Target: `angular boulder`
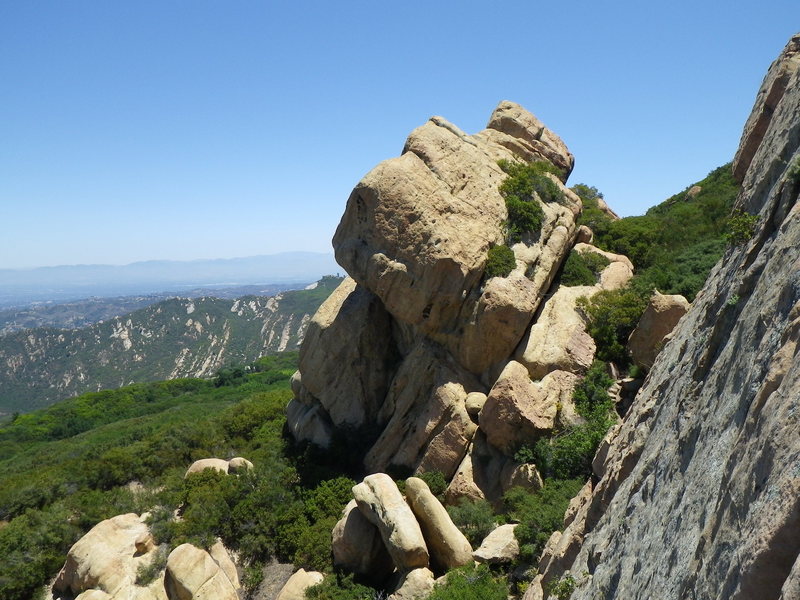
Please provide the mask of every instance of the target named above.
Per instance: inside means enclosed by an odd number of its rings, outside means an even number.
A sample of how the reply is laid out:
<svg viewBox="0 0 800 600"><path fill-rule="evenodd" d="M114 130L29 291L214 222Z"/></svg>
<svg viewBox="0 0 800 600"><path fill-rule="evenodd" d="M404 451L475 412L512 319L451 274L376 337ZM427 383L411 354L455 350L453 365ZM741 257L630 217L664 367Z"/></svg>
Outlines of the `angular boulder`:
<svg viewBox="0 0 800 600"><path fill-rule="evenodd" d="M511 457L522 445L530 444L553 430L561 407L572 403L572 393L578 380L578 376L564 371L555 371L546 375L540 382L533 382L529 377L526 367L515 361L510 361L488 394L487 400L479 416L479 425L490 443Z"/></svg>
<svg viewBox="0 0 800 600"><path fill-rule="evenodd" d="M663 295L656 292L651 298L635 329L630 336L627 347L635 363L644 368L650 369L666 338L673 330L682 317L688 312L690 305L684 297L679 295Z"/></svg>
<svg viewBox="0 0 800 600"><path fill-rule="evenodd" d="M431 492L428 486L422 479L411 477L406 480L406 498L419 523L430 554L431 564L437 572L445 572L451 569L468 564L472 561L472 549L467 539L455 525L444 507Z"/></svg>
<svg viewBox="0 0 800 600"><path fill-rule="evenodd" d="M53 592L75 595L85 593L96 596L99 590L116 597L129 596L137 600L165 600L166 596L159 590L160 580L144 588L135 584L138 567L147 565L155 558L156 548L150 543L148 551L142 552L137 551L137 539L142 547L142 540L150 538L148 526L144 522L146 517L130 513L113 517L97 524L70 548L65 564L54 581Z"/></svg>
<svg viewBox="0 0 800 600"><path fill-rule="evenodd" d="M480 546L473 554L475 560L482 563L491 564L505 564L513 562L518 556L520 551L519 544L515 536L514 531L518 525L515 524L504 524L492 530L482 542Z"/></svg>
<svg viewBox="0 0 800 600"><path fill-rule="evenodd" d="M413 471L441 471L448 480L452 476L465 454L476 428L466 411L465 401L469 391L480 389L481 385L472 375L459 366L445 350L432 342L422 342L405 358L393 380L378 417L381 422L387 421L384 430L365 457L364 463L368 470L374 472L386 471L391 467L404 467Z"/></svg>
<svg viewBox="0 0 800 600"><path fill-rule="evenodd" d="M378 410L386 394L397 357L392 341L391 320L378 298L350 278L346 278L320 307L309 323L300 352L299 367L303 377L296 382L295 398L309 402L300 390L301 386L323 408L327 417L335 426L355 428L375 422Z"/></svg>
<svg viewBox="0 0 800 600"><path fill-rule="evenodd" d="M302 567L291 576L277 596L275 600L305 600L307 589L322 582L324 578L324 574L314 571L305 571Z"/></svg>
<svg viewBox="0 0 800 600"><path fill-rule="evenodd" d="M402 574L395 590L392 594L388 596L387 600L422 600L428 597L432 591L434 586L434 575L428 568L418 568Z"/></svg>
<svg viewBox="0 0 800 600"><path fill-rule="evenodd" d="M164 587L170 600L238 600L237 582L233 582L225 571L209 553L186 542L173 549L168 558L164 580Z"/></svg>
<svg viewBox="0 0 800 600"><path fill-rule="evenodd" d="M362 482L353 487L353 495L362 514L379 530L384 543L396 567L400 570L409 570L429 566L429 553L421 529L413 513L401 494L394 481L386 474L378 473L366 476Z"/></svg>

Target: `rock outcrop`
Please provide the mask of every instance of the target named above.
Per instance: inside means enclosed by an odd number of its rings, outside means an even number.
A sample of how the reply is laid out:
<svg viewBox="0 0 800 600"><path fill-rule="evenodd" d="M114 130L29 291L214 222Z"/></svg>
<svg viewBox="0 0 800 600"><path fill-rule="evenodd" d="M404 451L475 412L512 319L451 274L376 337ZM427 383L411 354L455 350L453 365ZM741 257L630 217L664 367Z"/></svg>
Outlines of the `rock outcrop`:
<svg viewBox="0 0 800 600"><path fill-rule="evenodd" d="M288 427L296 439L328 447L336 437L372 444L363 459L368 473L440 471L450 484L447 497L450 502L464 496L497 501L510 485L541 486L541 479L533 464L526 467L512 461L515 450L577 419L571 400L574 385L591 364L596 350L575 303L578 298L623 285L632 275L630 260L590 247L591 231L585 228L577 245L581 200L564 185L574 160L562 141L523 107L504 101L494 111L485 130L470 136L438 116L411 132L401 156L384 161L367 174L354 188L333 240L336 259L350 274L311 320L301 352L299 370L292 382L294 397L287 408ZM499 188L507 176L497 161L548 161L562 176L550 176L562 199L545 203L536 193L531 199L543 212L541 230L524 233L512 247L516 266L506 276L486 276L489 248L506 243L508 208ZM566 288L555 280L572 247L578 251L603 253L610 261L594 287ZM498 481L488 473L489 464L504 476Z"/></svg>
<svg viewBox="0 0 800 600"><path fill-rule="evenodd" d="M99 597L103 592L110 597L123 597L135 600L167 600L163 585L163 578L145 586L135 586L137 572L140 566L149 565L155 558L157 550L145 522L145 517L130 513L116 516L100 522L71 547L64 565L53 584L54 597L85 595L85 597Z"/></svg>
<svg viewBox="0 0 800 600"><path fill-rule="evenodd" d="M541 565L545 587L566 572L587 574L573 594L572 599L709 598L783 600L800 597L797 566L800 553L800 365L800 61L800 38L797 34L769 70L745 129L733 169L743 184L736 207L759 217L752 238L728 250L656 359L624 422L603 451L605 458L595 469L601 476L587 498L574 508L568 528L548 545Z"/></svg>
<svg viewBox="0 0 800 600"><path fill-rule="evenodd" d="M164 584L169 600L238 600L238 592L239 584L235 569L225 561L218 562L220 555L216 559L211 553L187 543L175 548L169 555L164 576Z"/></svg>

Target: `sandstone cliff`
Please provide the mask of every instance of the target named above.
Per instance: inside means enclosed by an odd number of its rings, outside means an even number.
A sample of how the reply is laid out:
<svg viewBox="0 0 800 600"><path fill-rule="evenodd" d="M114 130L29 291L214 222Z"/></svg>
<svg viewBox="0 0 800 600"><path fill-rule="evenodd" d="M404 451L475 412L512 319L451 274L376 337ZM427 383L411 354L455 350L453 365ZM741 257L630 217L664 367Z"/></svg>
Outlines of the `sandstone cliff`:
<svg viewBox="0 0 800 600"><path fill-rule="evenodd" d="M680 599L800 599L800 362L797 358L800 329L800 38L797 34L770 68L745 129L733 169L744 185L736 204L742 211L759 216L752 239L730 247L657 359L622 426L594 460L597 479L590 492L574 502L572 520L563 534L553 536L540 563L544 584L561 579L568 569L578 586L571 598ZM525 598L542 597L538 580Z"/></svg>

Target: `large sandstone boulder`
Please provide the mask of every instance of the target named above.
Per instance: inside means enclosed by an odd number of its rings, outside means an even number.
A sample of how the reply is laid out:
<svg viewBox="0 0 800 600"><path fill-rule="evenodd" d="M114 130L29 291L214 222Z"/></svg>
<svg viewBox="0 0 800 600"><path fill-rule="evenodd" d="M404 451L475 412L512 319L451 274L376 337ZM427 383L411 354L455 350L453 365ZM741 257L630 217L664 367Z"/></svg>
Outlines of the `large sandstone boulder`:
<svg viewBox="0 0 800 600"><path fill-rule="evenodd" d="M423 600L429 596L433 589L435 580L434 575L428 568L417 568L401 575L397 586L394 592L388 596L387 600Z"/></svg>
<svg viewBox="0 0 800 600"><path fill-rule="evenodd" d="M229 470L229 462L226 460L215 458L207 458L205 459L200 459L194 462L187 470L184 476L185 477L191 474L199 473L207 469L215 470L227 474Z"/></svg>
<svg viewBox="0 0 800 600"><path fill-rule="evenodd" d="M279 593L275 600L305 600L307 589L322 582L324 578L324 574L314 571L306 571L301 568L291 576Z"/></svg>
<svg viewBox="0 0 800 600"><path fill-rule="evenodd" d="M63 593L77 595L85 592L90 597L102 591L114 597L129 597L135 600L166 600L160 579L145 587L135 585L138 568L151 563L157 552L154 544L145 542L152 539L144 517L131 513L116 516L98 523L69 550L66 561L53 584L53 591L57 594ZM137 552L137 540L141 547L148 547L149 551Z"/></svg>
<svg viewBox="0 0 800 600"><path fill-rule="evenodd" d="M479 428L465 457L445 491L445 502L449 505L457 504L461 499L476 500L486 500L500 509L503 495L513 487L522 487L532 490L540 489L543 483L535 465L518 463L488 442L484 433Z"/></svg>
<svg viewBox="0 0 800 600"><path fill-rule="evenodd" d="M553 370L567 371L578 374L586 371L591 366L596 350L594 341L586 330L586 323L576 307L576 298L593 295L598 289L587 286L561 287L546 301L536 321L531 327L516 351L515 359L528 369L530 377L540 380Z"/></svg>
<svg viewBox="0 0 800 600"><path fill-rule="evenodd" d="M394 481L386 474L378 473L365 477L362 482L353 487L353 494L359 509L366 518L377 527L396 567L400 570L409 570L428 566L429 554L421 529L413 513L403 498Z"/></svg>
<svg viewBox="0 0 800 600"><path fill-rule="evenodd" d="M493 564L505 564L513 562L519 555L520 548L514 532L517 526L516 524L506 524L498 527L491 531L483 541L480 546L473 554L475 560L482 563Z"/></svg>
<svg viewBox="0 0 800 600"><path fill-rule="evenodd" d="M394 566L382 539L381 534L377 527L371 523L357 507L357 500L351 500L344 509L342 518L337 522L332 532L332 545L333 563L336 568L359 575L377 583L382 583L392 571Z"/></svg>
<svg viewBox="0 0 800 600"><path fill-rule="evenodd" d="M445 572L451 569L468 564L472 561L472 549L467 539L455 525L444 507L431 492L427 484L421 479L413 477L406 479L406 497L411 508L419 523L429 550L432 565L438 572Z"/></svg>
<svg viewBox="0 0 800 600"><path fill-rule="evenodd" d="M490 391L486 402L479 415L479 425L490 443L510 456L523 445L530 444L553 431L560 411L565 405L572 404L572 393L579 379L577 375L563 371L555 371L548 374L539 382L533 382L529 377L526 367L515 361L510 361Z"/></svg>
<svg viewBox="0 0 800 600"><path fill-rule="evenodd" d="M450 478L463 458L476 428L466 411L465 401L469 391L480 389L480 383L453 360L445 350L430 342L421 342L404 360L393 380L388 394L378 415L379 421L387 423L381 435L363 460L368 470L374 472L386 471L391 467L403 467L421 472L434 470L442 472L446 478Z"/></svg>
<svg viewBox="0 0 800 600"><path fill-rule="evenodd" d="M208 552L187 543L177 547L169 554L164 580L164 584L169 600L238 600L238 582L231 581L227 573Z"/></svg>
<svg viewBox="0 0 800 600"><path fill-rule="evenodd" d="M628 341L628 350L636 364L648 369L652 367L656 357L662 346L666 337L670 334L681 318L688 312L690 305L684 297L679 295L663 295L657 292L650 299L648 305Z"/></svg>

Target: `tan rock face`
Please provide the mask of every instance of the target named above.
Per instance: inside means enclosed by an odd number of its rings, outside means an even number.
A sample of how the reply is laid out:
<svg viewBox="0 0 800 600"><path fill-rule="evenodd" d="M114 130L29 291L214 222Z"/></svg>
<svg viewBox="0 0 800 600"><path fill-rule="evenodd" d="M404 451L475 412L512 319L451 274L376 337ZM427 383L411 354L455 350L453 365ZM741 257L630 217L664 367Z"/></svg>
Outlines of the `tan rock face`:
<svg viewBox="0 0 800 600"><path fill-rule="evenodd" d="M334 567L366 577L381 584L392 571L394 566L382 539L380 532L357 508L356 500L352 500L344 509L343 517L336 524L332 532L332 550Z"/></svg>
<svg viewBox="0 0 800 600"><path fill-rule="evenodd" d="M163 589L159 592L159 581L148 587L135 586L136 574L139 567L148 564L153 560L156 550L152 546L145 552L137 551L137 539L140 543L151 536L143 518L131 513L117 516L99 523L73 545L68 554L65 564L54 582L53 590L58 593L69 593L75 595L86 592L88 596L97 595L96 591L103 591L115 597L130 597L136 600L165 600Z"/></svg>
<svg viewBox="0 0 800 600"><path fill-rule="evenodd" d="M313 404L299 389L301 385L322 407L333 425L355 427L374 422L381 403L386 394L396 357L391 338L391 320L378 299L364 288L357 286L354 280L347 278L321 306L309 323L300 353L299 367L303 377L296 383L295 397Z"/></svg>
<svg viewBox="0 0 800 600"><path fill-rule="evenodd" d="M488 134L493 136L495 131L504 134L513 140L512 152L521 156L528 162L536 160L547 160L563 171L565 181L571 172L574 164L574 158L560 138L533 115L514 102L503 101L497 107L491 117L487 126ZM506 145L498 141L502 145Z"/></svg>
<svg viewBox="0 0 800 600"><path fill-rule="evenodd" d="M168 557L164 581L164 585L169 600L238 600L237 587L229 578L226 573L208 552L189 544L182 544L173 550Z"/></svg>
<svg viewBox="0 0 800 600"><path fill-rule="evenodd" d="M429 550L432 566L438 571L443 572L472 562L472 549L467 539L455 525L444 507L432 493L425 482L418 478L413 477L406 480L406 497L411 508L419 523Z"/></svg>
<svg viewBox="0 0 800 600"><path fill-rule="evenodd" d="M633 359L636 364L649 369L652 365L665 340L666 336L670 334L681 318L688 312L690 305L684 297L679 295L663 295L656 292L651 298L636 328L632 333L628 341L628 349Z"/></svg>
<svg viewBox="0 0 800 600"><path fill-rule="evenodd" d="M306 571L301 568L291 576L280 592L275 600L305 600L307 589L322 582L324 578L324 574L314 571Z"/></svg>
<svg viewBox="0 0 800 600"><path fill-rule="evenodd" d="M399 466L422 472L436 470L441 471L447 478L451 477L462 460L476 428L466 411L465 402L468 391L479 389L481 384L470 374L463 369L441 348L429 342L422 342L405 359L392 382L389 392L378 416L380 422L388 421L381 435L365 458L365 465L372 473Z"/></svg>
<svg viewBox="0 0 800 600"><path fill-rule="evenodd" d="M526 367L531 377L539 379L556 370L584 373L591 366L596 350L594 341L586 330L586 323L576 307L576 299L582 296L591 297L599 288L583 286L566 287L561 285L554 295L547 300L537 320L518 347L515 359Z"/></svg>
<svg viewBox="0 0 800 600"><path fill-rule="evenodd" d="M506 177L497 165L498 158L514 159L511 149L528 145L526 159L534 158L530 147L542 152L534 157L550 156L572 167L563 143L524 109L511 103L502 103L491 119L489 129L471 137L438 116L410 134L401 157L385 161L364 177L353 192L333 241L337 259L356 280L378 296L393 317L443 345L468 371L478 374L509 355L522 336L543 294L572 243L576 234L575 216L579 211L579 200L564 187L566 206L550 204L543 206L546 218L540 235L516 246L521 271L508 280L497 278L480 287L489 246L503 242L503 222L508 215L498 187ZM518 135L521 146L506 143Z"/></svg>
<svg viewBox="0 0 800 600"><path fill-rule="evenodd" d="M532 443L542 436L552 431L557 419L560 406L572 402L572 392L578 380L578 376L564 371L556 371L548 374L539 382L531 382L526 367L515 361L510 361L489 393L487 400L479 416L479 425L490 443L509 455L513 455L520 446Z"/></svg>
<svg viewBox="0 0 800 600"><path fill-rule="evenodd" d="M434 575L428 568L417 568L403 575L400 580L398 587L386 600L422 600L428 597L432 591L434 586Z"/></svg>
<svg viewBox="0 0 800 600"><path fill-rule="evenodd" d="M394 481L386 474L378 473L365 477L362 482L353 487L353 495L361 512L380 532L385 545L396 567L400 570L409 570L428 566L429 554L419 525L412 511L401 495Z"/></svg>
<svg viewBox="0 0 800 600"><path fill-rule="evenodd" d="M494 529L483 541L480 546L473 554L476 561L489 564L500 564L513 562L519 555L519 545L514 533L516 526L515 524L505 524Z"/></svg>
<svg viewBox="0 0 800 600"><path fill-rule="evenodd" d="M737 158L738 176L745 178L737 204L760 217L753 239L727 251L657 357L626 418L611 443L585 511L578 511L569 527L582 534L583 542L551 553L556 560L545 566L545 579L556 580L564 570L591 575L571 596L575 600L602 598L724 598L732 600L797 597L797 558L800 553L800 435L800 279L800 185L789 169L800 154L800 65L796 59L800 37L795 36L768 73L745 131ZM785 76L786 85L776 85L776 80Z"/></svg>

